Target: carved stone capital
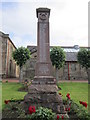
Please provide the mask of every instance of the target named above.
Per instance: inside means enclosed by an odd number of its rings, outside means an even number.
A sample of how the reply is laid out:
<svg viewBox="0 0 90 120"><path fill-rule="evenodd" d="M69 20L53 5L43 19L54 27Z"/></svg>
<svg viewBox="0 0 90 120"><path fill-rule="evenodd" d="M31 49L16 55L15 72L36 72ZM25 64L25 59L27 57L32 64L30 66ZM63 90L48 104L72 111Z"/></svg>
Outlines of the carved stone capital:
<svg viewBox="0 0 90 120"><path fill-rule="evenodd" d="M39 22L48 22L49 21L50 9L46 8L39 8L35 11L37 11L37 17Z"/></svg>

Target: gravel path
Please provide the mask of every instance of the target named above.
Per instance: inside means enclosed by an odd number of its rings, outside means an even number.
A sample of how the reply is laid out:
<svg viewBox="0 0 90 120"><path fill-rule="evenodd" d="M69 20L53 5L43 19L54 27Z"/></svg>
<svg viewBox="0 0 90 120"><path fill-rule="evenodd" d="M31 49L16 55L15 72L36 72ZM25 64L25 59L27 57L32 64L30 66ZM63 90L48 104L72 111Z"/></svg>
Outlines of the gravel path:
<svg viewBox="0 0 90 120"><path fill-rule="evenodd" d="M59 82L81 82L88 83L88 80L59 80ZM10 82L14 82L18 83L19 81L19 79L17 78L9 78L7 79L2 79L2 82L6 82L6 81Z"/></svg>

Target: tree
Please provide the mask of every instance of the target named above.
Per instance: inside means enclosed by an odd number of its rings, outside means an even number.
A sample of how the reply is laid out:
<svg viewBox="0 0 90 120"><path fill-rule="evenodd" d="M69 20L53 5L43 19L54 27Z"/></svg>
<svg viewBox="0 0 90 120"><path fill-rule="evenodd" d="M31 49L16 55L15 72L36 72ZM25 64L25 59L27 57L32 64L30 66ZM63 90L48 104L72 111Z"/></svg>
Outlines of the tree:
<svg viewBox="0 0 90 120"><path fill-rule="evenodd" d="M50 59L51 57L52 64L56 69L56 80L60 79L58 77L58 71L62 66L63 68L63 66L65 62L65 54L64 50L60 47L53 47L52 49L51 47L50 54Z"/></svg>
<svg viewBox="0 0 90 120"><path fill-rule="evenodd" d="M13 50L12 56L15 61L16 61L17 65L19 65L20 69L20 83L22 80L22 67L30 57L30 52L27 48L23 47L19 47L19 48L14 51Z"/></svg>
<svg viewBox="0 0 90 120"><path fill-rule="evenodd" d="M77 55L77 57L78 61L81 66L86 68L88 76L88 81L90 84L90 50L83 48L82 50L81 48Z"/></svg>

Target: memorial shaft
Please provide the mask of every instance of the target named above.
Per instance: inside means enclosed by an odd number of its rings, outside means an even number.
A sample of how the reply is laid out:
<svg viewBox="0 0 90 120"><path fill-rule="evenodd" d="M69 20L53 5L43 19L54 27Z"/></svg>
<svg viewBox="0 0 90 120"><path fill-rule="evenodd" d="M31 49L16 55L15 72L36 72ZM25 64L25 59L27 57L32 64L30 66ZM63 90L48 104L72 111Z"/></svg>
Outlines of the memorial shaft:
<svg viewBox="0 0 90 120"><path fill-rule="evenodd" d="M51 77L51 66L50 55L49 40L49 23L50 9L46 8L39 8L36 10L37 14L38 21L37 26L37 60L35 74L35 78L39 77L40 79L40 75L42 77L48 76L49 77Z"/></svg>

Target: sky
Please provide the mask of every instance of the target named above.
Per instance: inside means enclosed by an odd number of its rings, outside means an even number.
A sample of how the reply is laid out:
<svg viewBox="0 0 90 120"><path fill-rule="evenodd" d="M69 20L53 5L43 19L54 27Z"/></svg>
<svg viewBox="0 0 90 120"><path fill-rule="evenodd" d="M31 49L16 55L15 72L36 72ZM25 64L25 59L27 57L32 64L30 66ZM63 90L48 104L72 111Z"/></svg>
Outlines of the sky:
<svg viewBox="0 0 90 120"><path fill-rule="evenodd" d="M13 0L13 3L12 0L1 0L0 5L0 31L4 32L5 34L9 34L9 36L12 41L15 45L17 47L18 47L22 46L27 47L27 45L37 45L37 24L36 9L40 7L46 7L50 9L51 9L50 14L50 20L49 18L50 24L50 45L57 46L72 46L76 45L83 46L88 46L88 0Z"/></svg>

